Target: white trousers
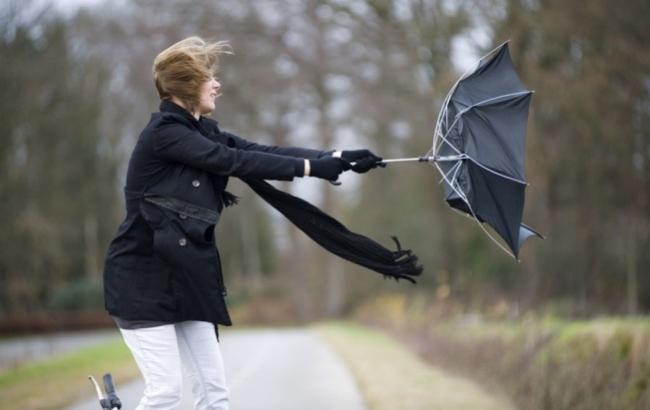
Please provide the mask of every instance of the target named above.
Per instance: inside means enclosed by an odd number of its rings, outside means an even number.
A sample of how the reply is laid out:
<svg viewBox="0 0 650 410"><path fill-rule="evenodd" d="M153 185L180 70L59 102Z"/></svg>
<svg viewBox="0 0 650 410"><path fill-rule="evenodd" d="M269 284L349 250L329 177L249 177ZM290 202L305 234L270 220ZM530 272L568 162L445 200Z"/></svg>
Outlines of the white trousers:
<svg viewBox="0 0 650 410"><path fill-rule="evenodd" d="M132 353L145 381L145 391L136 410L166 410L177 409L181 401L183 380L181 365L185 370L191 382L195 410L228 410L229 390L226 384L224 366L213 323L201 321L187 321L179 323L139 329L120 329L126 343Z"/></svg>

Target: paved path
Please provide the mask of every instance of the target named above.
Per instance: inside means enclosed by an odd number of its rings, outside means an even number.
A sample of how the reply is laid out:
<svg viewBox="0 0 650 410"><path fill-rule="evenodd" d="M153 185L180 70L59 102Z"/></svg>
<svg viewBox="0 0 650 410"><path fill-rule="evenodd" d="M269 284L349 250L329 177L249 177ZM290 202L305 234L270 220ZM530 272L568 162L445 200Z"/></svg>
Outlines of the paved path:
<svg viewBox="0 0 650 410"><path fill-rule="evenodd" d="M107 341L112 338L121 338L120 332L116 329L80 331L70 331L53 333L34 336L17 337L0 340L0 370L17 366L26 362L30 362L44 359Z"/></svg>
<svg viewBox="0 0 650 410"><path fill-rule="evenodd" d="M308 328L260 329L237 330L220 327L220 343L230 390L230 410L274 409L291 410L364 410L365 406L353 377L346 366L330 347L322 340L316 331ZM119 385L119 379L115 381L117 393L123 404L123 409L131 410L135 408L144 390L144 382L139 379L125 385ZM179 410L193 410L191 387L188 379L184 378L183 402ZM99 406L95 398L68 408L68 410L98 410Z"/></svg>

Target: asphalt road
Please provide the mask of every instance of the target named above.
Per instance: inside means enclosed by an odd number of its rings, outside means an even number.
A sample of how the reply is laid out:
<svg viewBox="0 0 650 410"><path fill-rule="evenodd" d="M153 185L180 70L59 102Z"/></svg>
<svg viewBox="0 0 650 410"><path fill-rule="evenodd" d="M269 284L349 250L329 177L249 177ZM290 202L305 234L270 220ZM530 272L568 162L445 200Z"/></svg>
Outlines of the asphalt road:
<svg viewBox="0 0 650 410"><path fill-rule="evenodd" d="M257 329L237 330L220 328L220 344L225 364L230 394L230 410L272 409L295 410L359 410L366 409L363 400L351 373L334 351L320 338L317 332L309 328ZM130 410L136 407L144 389L142 378L125 385L120 385L120 380L115 380L117 393L126 409ZM180 410L193 410L191 387L188 379L184 376L184 386L183 401ZM70 410L96 410L100 407L95 397L67 408Z"/></svg>

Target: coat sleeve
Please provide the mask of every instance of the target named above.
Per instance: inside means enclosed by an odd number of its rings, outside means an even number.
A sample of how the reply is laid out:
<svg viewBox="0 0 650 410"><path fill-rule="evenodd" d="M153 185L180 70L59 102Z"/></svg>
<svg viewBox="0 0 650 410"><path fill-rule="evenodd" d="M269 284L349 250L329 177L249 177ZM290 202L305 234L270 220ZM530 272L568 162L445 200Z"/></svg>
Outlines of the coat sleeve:
<svg viewBox="0 0 650 410"><path fill-rule="evenodd" d="M196 131L177 123L163 121L153 129L153 147L155 154L164 159L178 162L216 174L240 177L249 177L278 180L291 180L296 176L302 176L304 172L304 160L272 153L249 151L238 148L231 148L224 144L212 141Z"/></svg>
<svg viewBox="0 0 650 410"><path fill-rule="evenodd" d="M247 140L241 137L231 133L223 131L220 132L226 136L226 137L233 138L238 148L248 151L264 152L273 154L306 159L316 159L331 155L335 150L326 150L328 151L290 146L274 146L258 144Z"/></svg>

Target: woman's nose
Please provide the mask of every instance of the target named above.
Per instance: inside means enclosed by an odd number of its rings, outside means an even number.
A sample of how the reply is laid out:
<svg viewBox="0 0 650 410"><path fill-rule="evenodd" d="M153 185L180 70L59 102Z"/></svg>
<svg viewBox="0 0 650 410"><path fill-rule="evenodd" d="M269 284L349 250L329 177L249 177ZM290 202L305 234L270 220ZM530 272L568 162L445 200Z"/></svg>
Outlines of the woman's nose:
<svg viewBox="0 0 650 410"><path fill-rule="evenodd" d="M213 86L216 91L219 91L221 87L221 84L216 80L214 80L214 82Z"/></svg>

